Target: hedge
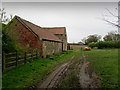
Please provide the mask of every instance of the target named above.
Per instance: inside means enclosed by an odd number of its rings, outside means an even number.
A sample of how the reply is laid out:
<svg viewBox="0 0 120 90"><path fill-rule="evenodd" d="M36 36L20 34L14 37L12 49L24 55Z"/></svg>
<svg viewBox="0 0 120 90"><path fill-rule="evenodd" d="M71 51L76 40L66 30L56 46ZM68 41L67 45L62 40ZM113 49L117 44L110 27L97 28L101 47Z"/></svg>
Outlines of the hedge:
<svg viewBox="0 0 120 90"><path fill-rule="evenodd" d="M103 48L120 48L120 41L98 41L100 42L93 43L89 43L88 46L92 48L97 47L100 49Z"/></svg>

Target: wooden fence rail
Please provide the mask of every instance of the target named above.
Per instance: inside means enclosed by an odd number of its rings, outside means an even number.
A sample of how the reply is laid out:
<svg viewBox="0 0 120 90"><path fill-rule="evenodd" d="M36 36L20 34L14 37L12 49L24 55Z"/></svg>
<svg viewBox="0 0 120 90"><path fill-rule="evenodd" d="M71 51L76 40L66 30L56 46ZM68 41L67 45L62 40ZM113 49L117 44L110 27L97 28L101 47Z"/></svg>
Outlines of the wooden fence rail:
<svg viewBox="0 0 120 90"><path fill-rule="evenodd" d="M41 52L38 50L32 50L34 51L26 52L21 52L23 53L18 52L4 53L3 51L2 56L2 71L6 71L15 67L19 66L28 62L30 62L34 60L38 57L41 57Z"/></svg>

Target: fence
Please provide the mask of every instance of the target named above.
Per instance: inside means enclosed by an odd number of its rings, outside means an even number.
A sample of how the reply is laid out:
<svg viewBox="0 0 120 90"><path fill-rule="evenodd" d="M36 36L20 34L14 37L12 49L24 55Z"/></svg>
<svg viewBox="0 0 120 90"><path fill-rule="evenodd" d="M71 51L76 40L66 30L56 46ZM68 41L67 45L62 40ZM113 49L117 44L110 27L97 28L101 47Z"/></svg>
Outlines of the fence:
<svg viewBox="0 0 120 90"><path fill-rule="evenodd" d="M15 51L17 52L5 53L3 51L2 56L2 71L6 71L15 67L19 66L28 62L30 62L36 59L37 57L41 57L41 54L40 50L31 50L33 51L25 52L19 52Z"/></svg>

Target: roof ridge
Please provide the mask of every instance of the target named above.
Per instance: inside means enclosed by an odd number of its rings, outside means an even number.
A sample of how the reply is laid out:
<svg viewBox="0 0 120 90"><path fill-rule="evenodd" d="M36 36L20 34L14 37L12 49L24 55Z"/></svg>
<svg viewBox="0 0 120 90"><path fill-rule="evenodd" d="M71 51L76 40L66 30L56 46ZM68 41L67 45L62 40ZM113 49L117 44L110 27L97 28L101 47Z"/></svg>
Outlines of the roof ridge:
<svg viewBox="0 0 120 90"><path fill-rule="evenodd" d="M40 27L43 28L67 28L65 27Z"/></svg>

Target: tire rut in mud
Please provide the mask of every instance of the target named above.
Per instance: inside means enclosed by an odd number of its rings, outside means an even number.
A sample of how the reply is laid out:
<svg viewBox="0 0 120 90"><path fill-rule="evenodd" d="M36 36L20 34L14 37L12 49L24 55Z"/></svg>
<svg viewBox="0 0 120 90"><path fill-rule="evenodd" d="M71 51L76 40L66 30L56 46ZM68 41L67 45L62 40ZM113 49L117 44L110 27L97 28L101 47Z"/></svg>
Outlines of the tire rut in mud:
<svg viewBox="0 0 120 90"><path fill-rule="evenodd" d="M87 56L84 54L83 54L81 59L82 63L82 65L80 71L79 77L79 81L81 88L101 88L100 82L98 78L98 77L94 71L91 67L90 63L86 60Z"/></svg>
<svg viewBox="0 0 120 90"><path fill-rule="evenodd" d="M72 59L75 57L73 56L70 61L65 63L60 66L61 67L56 68L56 70L51 73L42 83L42 84L37 86L37 88L56 88L60 81L64 76L64 75L72 61Z"/></svg>
<svg viewBox="0 0 120 90"><path fill-rule="evenodd" d="M85 59L88 57L84 54L83 53L81 58L76 57L75 55L67 62L56 68L42 83L37 86L37 88L64 88L62 87L64 84L65 88L100 88L101 86L97 76L94 71L91 67L89 62ZM65 79L66 80L68 79L67 83L64 83Z"/></svg>
<svg viewBox="0 0 120 90"><path fill-rule="evenodd" d="M68 68L64 75L64 76L61 81L61 83L60 81L57 87L60 88L80 88L79 79L78 80L79 69L81 65L80 59L77 57L75 57L72 62L70 66Z"/></svg>

